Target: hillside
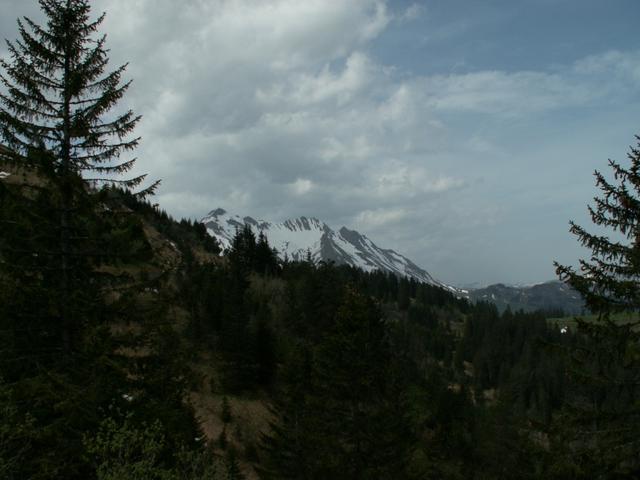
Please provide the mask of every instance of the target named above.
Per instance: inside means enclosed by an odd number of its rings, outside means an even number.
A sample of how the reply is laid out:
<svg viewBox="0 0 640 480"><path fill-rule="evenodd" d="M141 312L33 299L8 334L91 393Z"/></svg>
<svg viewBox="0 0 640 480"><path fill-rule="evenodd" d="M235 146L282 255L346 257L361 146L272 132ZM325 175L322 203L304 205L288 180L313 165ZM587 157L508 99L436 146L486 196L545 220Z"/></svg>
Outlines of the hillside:
<svg viewBox="0 0 640 480"><path fill-rule="evenodd" d="M500 311L504 311L508 307L512 310L523 310L529 312L538 310L549 311L562 311L569 315L575 315L584 313L585 307L583 300L577 292L563 282L557 281L551 281L530 286L519 287L502 284L496 284L483 288L469 290L469 299L473 301L486 301L496 304Z"/></svg>
<svg viewBox="0 0 640 480"><path fill-rule="evenodd" d="M167 450L187 448L200 465L213 465L230 478L283 478L295 465L282 462L282 454L297 455L297 468L332 469L326 478L340 478L340 470L352 468L352 449L362 434L372 438L358 468L372 464L394 478L446 477L453 470L459 478L474 478L475 461L465 451L484 458L489 478L498 478L505 461L515 472L531 463L536 446L516 433L530 427L510 416L523 411L541 421L554 413L562 394L550 379L559 377L562 366L549 356L541 365L538 337L557 342L567 340L539 314L502 314L485 303L474 305L437 285L376 270L367 271L350 265L279 260L268 246L263 249L251 230L239 229L221 257L220 246L199 222L177 221L149 203L119 190L96 192L101 200L84 220L117 246L112 261L87 274L119 279L104 299L93 297L92 302L106 313L83 325L78 347L84 349L97 330L111 339L83 364L92 372L105 370L104 358L113 358L118 368L93 375L92 379L106 386L104 393L81 401L83 410L111 412L115 407L126 415L110 414L105 418L86 417L72 409L79 422L79 431L115 435L99 458L109 458L109 451L130 428L135 435L155 435L141 419L152 419L164 427L164 437L153 440ZM5 375L16 385L49 385L47 378L29 377L4 365ZM96 449L95 444L51 427L55 433L45 444L65 438L77 449ZM1 192L18 191L38 177L12 175L0 184ZM48 342L42 333L25 337L11 315L5 312L2 326L21 338ZM498 413L493 410L502 391L519 399L509 412ZM12 390L23 410L30 411L33 389ZM11 218L22 197L4 196L3 218ZM166 472L183 468L179 457L167 453ZM496 425L516 436L508 446L501 444ZM527 373L534 369L547 386L532 388ZM307 235L314 221L285 227ZM57 361L46 367L50 373L65 372L66 364ZM119 212L114 223L101 226L105 212ZM291 416L303 415L307 422L292 430ZM364 425L344 413L354 409L367 421ZM35 417L36 425L50 425L48 415ZM71 463L88 472L85 460L76 457ZM27 225L46 233L46 223ZM21 299L4 296L6 307ZM31 355L14 344L15 355ZM11 270L3 282L13 286ZM343 478L359 478L353 469ZM514 441L521 445L517 451L510 450ZM139 250L135 256L115 255ZM39 462L30 462L28 469L38 468ZM27 449L25 459L38 453ZM10 337L2 337L6 349Z"/></svg>
<svg viewBox="0 0 640 480"><path fill-rule="evenodd" d="M249 230L238 228L227 243L215 241L202 223L174 219L145 200L115 189L92 192L100 200L82 214L87 231L110 244L109 256L84 273L101 285L106 274L105 295L86 300L104 313L78 327L77 348L85 350L99 332L110 341L101 343L95 356L85 357L79 377L54 393L39 393L53 404L64 400L77 384L96 383L93 388L105 392L78 403L82 410L112 412L104 417L88 417L71 406L65 416L78 419L80 436L52 428L48 409L34 417L35 425L53 432L49 439L30 434L53 450L68 448L93 452L98 438L111 438L95 461L104 461L127 435L148 435L162 449L187 451L202 473L214 466L223 478L280 478L293 467L280 459L302 446L313 454L297 453L299 464L319 471L336 461L330 479L351 462L351 447L360 435L380 435L376 422L384 422L384 435L369 445L360 465L370 465L370 454L380 459L376 466L397 478L423 478L435 472L441 478L473 478L474 463L465 452L473 451L487 462L488 478L498 478L505 461L513 471L534 467L526 453L539 448L517 432L530 431L531 425L511 415L525 415L539 422L549 422L565 394L558 383L563 367L557 356L543 355L539 339L560 344L572 339L538 313L504 313L482 301L476 305L437 285L374 269L369 271L346 264L281 260ZM44 364L30 352L48 348L50 327L45 323L24 334L10 308L30 315L35 304L29 297L42 288L37 281L21 295L9 296L18 284L11 280L18 273L0 262L4 270L3 331L14 336L0 336L3 347L26 359L20 370L5 363L2 370L13 386L0 385L18 400L15 412L32 412L33 387L50 389L50 375L62 375L69 367L65 361ZM50 184L35 172L13 172L0 182L3 206L1 221L21 217L20 227L48 237L46 209L34 217L21 215L22 208L36 206L33 190L46 192ZM8 260L15 247L39 249L7 229L2 251ZM282 227L306 236L319 222L301 220ZM180 457L166 453L167 463L156 467L173 473L185 468ZM363 430L345 411L357 408L374 430ZM292 436L291 415L305 415L301 437ZM86 479L91 477L87 457L71 457ZM496 410L503 395L517 399L508 411ZM49 376L25 376L32 361ZM42 468L39 460L24 464L24 473ZM163 426L163 437L149 428L147 419ZM500 442L505 430L514 436L508 446ZM172 478L201 480L205 477L180 475ZM492 291L496 296L510 291L502 287ZM20 455L39 457L34 449ZM415 452L410 462L405 463L407 452ZM515 441L519 446L517 453L509 450ZM30 254L15 261L38 258ZM358 478L354 470L344 478ZM461 447L451 450L451 441Z"/></svg>

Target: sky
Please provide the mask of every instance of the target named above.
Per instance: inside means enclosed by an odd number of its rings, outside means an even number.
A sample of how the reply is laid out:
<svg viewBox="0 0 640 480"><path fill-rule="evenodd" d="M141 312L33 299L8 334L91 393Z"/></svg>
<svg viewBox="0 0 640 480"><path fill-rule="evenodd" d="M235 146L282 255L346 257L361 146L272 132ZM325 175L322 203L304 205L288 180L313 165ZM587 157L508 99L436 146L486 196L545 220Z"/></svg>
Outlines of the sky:
<svg viewBox="0 0 640 480"><path fill-rule="evenodd" d="M596 194L593 173L596 168L608 174L607 158L624 162L640 126L640 37L637 33L640 3L635 0L423 0L92 0L93 13L108 13L101 31L106 33L112 69L129 61L126 77L135 80L121 104L144 116L136 133L142 136L135 172L163 181L155 200L173 216L199 219L215 208L274 221L302 215L321 219L335 229L344 225L362 232L379 246L403 253L440 280L451 284L532 283L555 279L553 260L570 265L589 255L568 232L568 220L590 227L586 206ZM17 39L16 17L26 15L41 23L43 18L34 0L0 0L0 38ZM8 55L3 44L0 56Z"/></svg>

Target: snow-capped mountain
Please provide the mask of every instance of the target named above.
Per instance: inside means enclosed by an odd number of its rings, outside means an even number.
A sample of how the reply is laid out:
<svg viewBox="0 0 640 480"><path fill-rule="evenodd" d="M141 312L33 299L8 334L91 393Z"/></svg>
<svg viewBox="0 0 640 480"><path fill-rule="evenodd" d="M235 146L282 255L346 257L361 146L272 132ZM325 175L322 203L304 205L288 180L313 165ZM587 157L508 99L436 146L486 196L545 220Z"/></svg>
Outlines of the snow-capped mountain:
<svg viewBox="0 0 640 480"><path fill-rule="evenodd" d="M277 223L254 219L248 216L232 215L223 209L219 208L210 212L201 222L206 226L208 233L216 238L224 249L228 248L237 229L246 224L250 225L256 234L260 231L264 232L271 246L276 248L280 257L292 260L305 260L309 254L314 261L332 261L339 264L347 264L367 271L380 270L415 279L421 282L439 285L452 290L456 290L437 281L426 271L402 255L392 250L380 248L364 235L343 226L336 232L323 222L315 218L300 217Z"/></svg>

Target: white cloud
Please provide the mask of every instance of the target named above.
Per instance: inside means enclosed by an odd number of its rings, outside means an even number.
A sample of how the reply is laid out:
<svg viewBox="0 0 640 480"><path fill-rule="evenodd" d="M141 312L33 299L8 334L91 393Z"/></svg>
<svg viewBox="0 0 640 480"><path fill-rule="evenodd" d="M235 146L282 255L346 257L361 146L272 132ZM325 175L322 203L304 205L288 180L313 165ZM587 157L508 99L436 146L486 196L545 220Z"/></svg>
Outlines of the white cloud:
<svg viewBox="0 0 640 480"><path fill-rule="evenodd" d="M428 105L437 111L470 111L503 114L511 116L586 104L599 94L591 89L589 84L572 81L561 75L541 72L521 72L509 73L498 71L482 71L472 73L443 76L439 75L419 80Z"/></svg>
<svg viewBox="0 0 640 480"><path fill-rule="evenodd" d="M624 52L613 51L587 57L551 72L543 71L479 71L461 74L439 75L414 79L413 87L423 95L427 106L436 111L475 112L517 116L566 108L591 106L601 101L620 98L633 91L640 92L640 52Z"/></svg>
<svg viewBox="0 0 640 480"><path fill-rule="evenodd" d="M380 198L391 197L415 197L421 194L441 193L446 191L464 186L464 180L443 176L436 176L430 175L426 169L420 166L407 164L396 160L386 162L376 171L369 172L370 180L367 184L372 187L372 191Z"/></svg>
<svg viewBox="0 0 640 480"><path fill-rule="evenodd" d="M374 230L381 227L386 227L405 220L410 213L404 208L394 208L390 209L378 208L380 209L365 210L357 214L354 220L358 228L360 228L366 231Z"/></svg>
<svg viewBox="0 0 640 480"><path fill-rule="evenodd" d="M574 69L577 74L588 76L595 76L604 75L611 79L611 77L617 78L626 81L630 80L636 82L640 81L640 52L622 52L614 50L595 55L591 55L574 63Z"/></svg>
<svg viewBox="0 0 640 480"><path fill-rule="evenodd" d="M401 15L399 15L398 20L401 23L409 22L414 21L421 17L425 12L426 8L423 4L414 3L407 7Z"/></svg>
<svg viewBox="0 0 640 480"><path fill-rule="evenodd" d="M304 195L308 193L313 189L314 185L311 180L307 179L298 178L294 183L288 184L294 194L299 196Z"/></svg>
<svg viewBox="0 0 640 480"><path fill-rule="evenodd" d="M272 86L268 91L258 88L256 95L259 101L268 105L280 104L284 102L290 105L301 106L328 101L335 101L338 105L342 105L349 101L373 79L375 74L374 68L367 56L359 52L353 52L347 58L342 72L338 73L331 71L329 64L325 64L321 71L315 75L304 72L286 79L286 84L280 83Z"/></svg>

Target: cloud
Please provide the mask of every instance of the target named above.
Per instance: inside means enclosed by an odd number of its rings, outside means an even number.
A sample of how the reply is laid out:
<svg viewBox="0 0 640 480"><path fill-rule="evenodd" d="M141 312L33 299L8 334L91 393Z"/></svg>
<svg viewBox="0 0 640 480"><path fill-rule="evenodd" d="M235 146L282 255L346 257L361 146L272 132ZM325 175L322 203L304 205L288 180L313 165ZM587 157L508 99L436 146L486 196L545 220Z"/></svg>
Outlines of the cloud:
<svg viewBox="0 0 640 480"><path fill-rule="evenodd" d="M423 4L413 3L402 12L397 18L397 19L401 24L414 21L421 17L426 11L426 8Z"/></svg>
<svg viewBox="0 0 640 480"><path fill-rule="evenodd" d="M370 180L366 183L368 189L371 185L376 195L381 198L399 196L403 196L414 197L421 194L440 193L456 188L464 186L464 180L444 176L434 177L429 174L426 169L419 166L411 166L398 161L389 161L380 166L378 170L369 173Z"/></svg>
<svg viewBox="0 0 640 480"><path fill-rule="evenodd" d="M577 74L585 76L606 76L609 78L613 77L626 82L631 81L636 82L640 81L640 52L622 52L614 50L599 54L588 56L574 63L573 69Z"/></svg>
<svg viewBox="0 0 640 480"><path fill-rule="evenodd" d="M588 83L572 81L561 75L541 72L519 72L511 73L496 71L483 71L464 74L443 76L439 75L419 80L427 104L436 111L465 111L500 114L513 116L588 104L598 93L593 91Z"/></svg>
<svg viewBox="0 0 640 480"><path fill-rule="evenodd" d="M314 185L312 181L308 179L299 178L294 182L289 185L294 194L300 196L304 195L308 193L313 189Z"/></svg>
<svg viewBox="0 0 640 480"><path fill-rule="evenodd" d="M329 64L325 64L321 71L317 74L301 73L292 76L286 80L286 84L280 83L271 86L270 91L265 91L259 88L256 93L258 101L271 106L284 103L295 106L302 106L329 101L335 102L339 105L343 105L366 86L374 78L375 70L368 57L360 52L353 52L348 57L342 70L338 73L331 71Z"/></svg>
<svg viewBox="0 0 640 480"><path fill-rule="evenodd" d="M434 258L450 258L453 243L464 250L479 238L489 243L491 230L501 231L506 222L518 217L518 194L539 175L540 166L523 164L524 152L536 150L526 135L562 129L561 122L547 125L548 116L558 111L572 120L584 109L629 103L639 94L640 52L613 51L590 54L566 64L532 70L478 68L457 73L413 74L381 61L376 48L409 22L419 23L427 13L420 2L394 12L387 1L265 0L94 0L94 12L107 11L106 25L112 68L129 60L128 76L135 80L123 102L144 116L137 133L143 136L136 171L163 180L157 201L176 216L200 217L217 206L276 221L296 214L319 217L336 227L342 224L377 233L376 243L408 254L428 268ZM428 33L445 42L453 30L458 38L468 34L464 17ZM0 26L24 12L24 0L5 0L0 7Z"/></svg>
<svg viewBox="0 0 640 480"><path fill-rule="evenodd" d="M408 210L401 208L386 209L380 208L381 209L365 210L359 213L355 218L355 222L358 227L367 231L375 230L380 227L388 227L393 224L400 222L408 217Z"/></svg>
<svg viewBox="0 0 640 480"><path fill-rule="evenodd" d="M540 112L576 107L592 106L598 102L623 98L629 89L636 92L640 91L640 52L626 52L610 51L602 54L592 55L551 72L543 71L478 71L461 74L439 75L414 79L415 86L424 97L426 105L436 111L478 112L512 116L519 116Z"/></svg>

